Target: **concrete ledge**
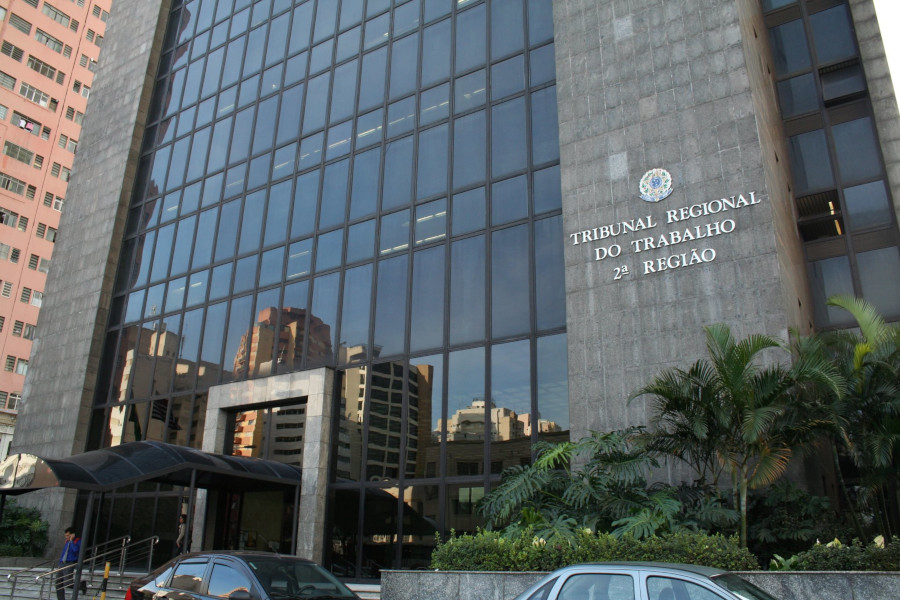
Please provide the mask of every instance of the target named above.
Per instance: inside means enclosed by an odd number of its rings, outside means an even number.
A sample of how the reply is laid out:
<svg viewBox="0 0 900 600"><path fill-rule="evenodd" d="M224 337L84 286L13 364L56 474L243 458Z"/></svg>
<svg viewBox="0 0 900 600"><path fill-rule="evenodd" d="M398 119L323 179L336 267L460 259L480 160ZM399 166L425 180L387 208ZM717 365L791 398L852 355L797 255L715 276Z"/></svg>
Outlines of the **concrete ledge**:
<svg viewBox="0 0 900 600"><path fill-rule="evenodd" d="M546 573L539 572L402 571L385 570L381 572L381 600L511 600ZM900 572L747 572L739 574L780 600L883 600L889 598L900 598Z"/></svg>

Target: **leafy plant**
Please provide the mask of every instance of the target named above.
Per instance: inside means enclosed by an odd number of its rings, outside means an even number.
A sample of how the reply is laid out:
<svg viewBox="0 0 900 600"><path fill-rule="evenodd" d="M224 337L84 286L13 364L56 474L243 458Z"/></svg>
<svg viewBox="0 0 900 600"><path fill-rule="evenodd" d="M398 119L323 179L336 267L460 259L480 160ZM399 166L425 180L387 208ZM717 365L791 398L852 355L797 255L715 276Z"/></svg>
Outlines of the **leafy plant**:
<svg viewBox="0 0 900 600"><path fill-rule="evenodd" d="M808 550L800 553L791 559L791 563L795 570L810 571L900 571L900 539L894 537L890 544L880 544L875 542L865 545L855 539L849 544L842 544L838 539L826 544L817 544Z"/></svg>
<svg viewBox="0 0 900 600"><path fill-rule="evenodd" d="M42 556L48 540L48 523L42 519L40 512L36 509L21 507L16 504L15 500L8 499L4 508L2 522L0 522L0 555L9 556Z"/></svg>

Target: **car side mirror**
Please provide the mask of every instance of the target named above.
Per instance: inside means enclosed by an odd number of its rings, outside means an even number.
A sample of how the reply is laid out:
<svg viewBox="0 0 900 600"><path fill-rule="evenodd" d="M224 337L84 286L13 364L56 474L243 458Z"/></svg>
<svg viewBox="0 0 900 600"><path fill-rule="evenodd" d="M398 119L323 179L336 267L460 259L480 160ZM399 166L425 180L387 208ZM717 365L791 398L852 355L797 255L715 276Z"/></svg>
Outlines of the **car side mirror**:
<svg viewBox="0 0 900 600"><path fill-rule="evenodd" d="M253 598L249 591L245 590L237 590L233 592L228 596L228 600L253 600Z"/></svg>

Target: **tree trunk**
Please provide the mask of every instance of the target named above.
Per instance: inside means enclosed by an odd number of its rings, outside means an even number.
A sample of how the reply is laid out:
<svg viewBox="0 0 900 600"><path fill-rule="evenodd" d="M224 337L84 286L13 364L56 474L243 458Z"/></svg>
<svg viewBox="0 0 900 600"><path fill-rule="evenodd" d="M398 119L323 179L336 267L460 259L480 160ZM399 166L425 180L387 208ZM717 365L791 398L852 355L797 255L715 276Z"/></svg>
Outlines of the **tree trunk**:
<svg viewBox="0 0 900 600"><path fill-rule="evenodd" d="M842 491L850 513L852 523L859 537L860 541L864 541L865 535L857 515L856 508L851 500L842 472L839 462L839 457L836 444L832 439L832 452L835 471L839 481L839 485Z"/></svg>

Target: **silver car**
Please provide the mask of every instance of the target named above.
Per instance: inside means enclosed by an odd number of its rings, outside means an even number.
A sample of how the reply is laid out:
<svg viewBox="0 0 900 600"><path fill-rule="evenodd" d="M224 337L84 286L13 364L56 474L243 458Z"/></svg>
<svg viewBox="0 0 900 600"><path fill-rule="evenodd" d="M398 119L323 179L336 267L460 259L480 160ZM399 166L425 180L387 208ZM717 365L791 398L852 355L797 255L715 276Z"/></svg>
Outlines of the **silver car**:
<svg viewBox="0 0 900 600"><path fill-rule="evenodd" d="M515 599L517 600L778 600L735 574L712 568L680 564L611 562L609 563L583 564L561 568L547 575Z"/></svg>

